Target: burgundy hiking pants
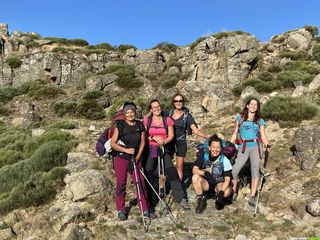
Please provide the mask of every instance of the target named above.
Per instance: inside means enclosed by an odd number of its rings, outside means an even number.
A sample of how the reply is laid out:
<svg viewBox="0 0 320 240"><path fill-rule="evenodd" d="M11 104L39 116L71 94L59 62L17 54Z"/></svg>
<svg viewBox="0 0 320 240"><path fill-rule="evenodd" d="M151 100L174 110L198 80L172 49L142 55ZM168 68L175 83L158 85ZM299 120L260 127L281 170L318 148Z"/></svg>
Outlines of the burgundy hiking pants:
<svg viewBox="0 0 320 240"><path fill-rule="evenodd" d="M116 156L114 160L114 167L116 179L116 206L118 211L125 211L125 199L126 191L127 175L130 162L131 161L120 157L121 156ZM132 180L135 185L136 189L136 193L139 209L144 211L143 212L148 210L145 184L144 179L142 175L138 169L142 169L141 164L141 162L140 162L136 164L137 168L136 169L136 175L133 168L132 169L131 176ZM140 189L140 197L139 197L137 189L137 185ZM137 175L139 185L138 186L137 183L136 177ZM140 201L142 205L142 210L140 207Z"/></svg>

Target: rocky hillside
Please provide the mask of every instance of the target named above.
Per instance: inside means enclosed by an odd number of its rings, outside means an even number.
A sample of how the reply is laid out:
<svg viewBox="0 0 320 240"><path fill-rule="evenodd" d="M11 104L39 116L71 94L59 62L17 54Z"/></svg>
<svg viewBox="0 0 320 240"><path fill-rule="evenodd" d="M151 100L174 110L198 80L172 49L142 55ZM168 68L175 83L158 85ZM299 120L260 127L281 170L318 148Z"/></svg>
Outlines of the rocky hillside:
<svg viewBox="0 0 320 240"><path fill-rule="evenodd" d="M268 43L262 43L254 36L240 31L219 33L199 39L187 46L179 47L170 43L161 43L152 49L143 51L129 45L112 46L106 43L90 46L85 40L42 37L38 33L9 32L7 24L0 24L0 213L0 239L172 239L288 239L292 237L320 237L320 153L319 99L320 91L320 40L316 26L307 26L272 37ZM168 215L151 221L148 233L144 232L138 209L134 203L134 186L128 181L127 203L131 209L128 221L122 222L117 220L114 199L114 177L111 160L97 156L94 147L99 135L109 123L108 119L126 99L135 100L142 115L147 111L148 100L155 97L159 98L164 106L169 106L171 97L177 90L185 95L191 112L203 130L209 133L219 132L229 139L234 128L234 116L249 95L257 96L263 104L262 112L267 122L267 131L272 147L257 216L253 217L253 209L246 205L250 187L244 183L237 201L219 211L214 208L214 200L209 199L207 208L203 214L195 214L196 199L192 185L188 189L192 210L184 213L175 203L171 203L173 215L178 219L179 224L173 224ZM190 177L197 137L190 135L185 171L186 181Z"/></svg>

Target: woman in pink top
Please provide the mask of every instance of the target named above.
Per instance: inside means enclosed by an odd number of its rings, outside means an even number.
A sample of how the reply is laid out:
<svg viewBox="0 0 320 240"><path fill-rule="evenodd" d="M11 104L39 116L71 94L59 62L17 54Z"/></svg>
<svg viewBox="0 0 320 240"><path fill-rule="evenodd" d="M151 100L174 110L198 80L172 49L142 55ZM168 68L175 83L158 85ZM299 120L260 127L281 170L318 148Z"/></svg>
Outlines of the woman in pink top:
<svg viewBox="0 0 320 240"><path fill-rule="evenodd" d="M174 135L173 122L171 118L163 116L159 100L155 99L150 102L149 107L150 111L150 115L144 118L143 122L146 129L146 133L148 141L148 150L146 156L145 162L145 166L146 174L149 180L152 184L155 189L158 189L158 175L157 177L156 172L158 162L158 158L159 154L164 161L164 167L166 178L166 180L170 183L174 200L179 203L180 203L184 210L190 209L187 202L183 198L184 194L180 180L177 171L172 162L172 152L170 148L169 144L173 139ZM151 206L151 209L154 208L157 201L157 198L153 192L149 190L149 197ZM161 149L164 149L163 154Z"/></svg>

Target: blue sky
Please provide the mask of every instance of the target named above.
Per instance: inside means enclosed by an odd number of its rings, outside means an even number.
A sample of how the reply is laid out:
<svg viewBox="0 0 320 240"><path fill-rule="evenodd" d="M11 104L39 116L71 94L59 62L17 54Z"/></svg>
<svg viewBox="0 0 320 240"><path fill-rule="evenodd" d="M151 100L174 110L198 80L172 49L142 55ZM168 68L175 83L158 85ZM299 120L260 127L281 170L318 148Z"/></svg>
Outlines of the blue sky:
<svg viewBox="0 0 320 240"><path fill-rule="evenodd" d="M190 44L200 37L222 31L242 30L252 34L262 41L268 41L271 36L308 25L313 25L320 28L320 0L299 1L295 0L242 1L238 0L200 0L196 1L186 0L90 0L57 0L53 1L33 0L8 0L1 3L0 23L9 23L9 32L16 30L24 32L36 32L45 37L51 36L69 38L79 38L87 40L91 44L106 42L114 45L131 44L141 49L147 49L165 41L181 46Z"/></svg>

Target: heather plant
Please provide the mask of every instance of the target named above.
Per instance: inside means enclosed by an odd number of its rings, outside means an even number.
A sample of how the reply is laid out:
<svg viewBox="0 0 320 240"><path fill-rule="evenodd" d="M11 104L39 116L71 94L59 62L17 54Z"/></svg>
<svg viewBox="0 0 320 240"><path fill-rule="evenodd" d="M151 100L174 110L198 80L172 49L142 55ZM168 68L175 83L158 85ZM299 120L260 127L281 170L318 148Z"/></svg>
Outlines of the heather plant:
<svg viewBox="0 0 320 240"><path fill-rule="evenodd" d="M286 88L289 88L294 86L294 82L300 81L304 84L310 83L313 79L313 76L315 75L312 75L306 72L296 71L283 71L277 74L277 80L280 81L281 85Z"/></svg>
<svg viewBox="0 0 320 240"><path fill-rule="evenodd" d="M17 68L21 66L22 64L22 62L20 58L16 56L10 56L5 59L5 63L9 65L12 68Z"/></svg>
<svg viewBox="0 0 320 240"><path fill-rule="evenodd" d="M152 48L155 49L160 49L168 53L175 52L178 48L178 46L174 44L167 42L162 42L158 44L154 47Z"/></svg>
<svg viewBox="0 0 320 240"><path fill-rule="evenodd" d="M169 79L169 80L164 81L161 85L164 89L168 89L174 87L175 87L179 80L179 78L178 77L174 75L173 77L172 75Z"/></svg>
<svg viewBox="0 0 320 240"><path fill-rule="evenodd" d="M76 110L76 114L80 116L82 116L88 119L94 120L103 119L105 116L104 110L102 106L98 104L97 100L95 99L82 99L77 103Z"/></svg>
<svg viewBox="0 0 320 240"><path fill-rule="evenodd" d="M320 63L320 41L315 44L314 45L312 49L312 53L313 57L316 61Z"/></svg>
<svg viewBox="0 0 320 240"><path fill-rule="evenodd" d="M288 121L299 122L303 120L307 120L311 119L316 116L318 112L318 108L314 105L307 101L302 98L282 97L275 97L270 99L267 103L263 105L262 110L262 115L267 118L277 121Z"/></svg>
<svg viewBox="0 0 320 240"><path fill-rule="evenodd" d="M292 60L308 60L312 57L308 54L308 52L302 50L300 51L294 51L284 50L279 53L279 57L286 58L290 58Z"/></svg>
<svg viewBox="0 0 320 240"><path fill-rule="evenodd" d="M194 42L190 44L190 49L192 50L201 42L207 38L208 37L201 37L199 38Z"/></svg>
<svg viewBox="0 0 320 240"><path fill-rule="evenodd" d="M143 82L135 76L135 66L133 65L129 65L123 64L121 65L114 65L110 66L103 70L97 73L98 75L102 75L110 73L113 73L119 77L116 83L120 87L126 89L135 89L141 87L143 84Z"/></svg>
<svg viewBox="0 0 320 240"><path fill-rule="evenodd" d="M124 52L129 49L133 49L136 50L137 48L135 46L126 44L122 44L117 47L117 48L120 52Z"/></svg>

